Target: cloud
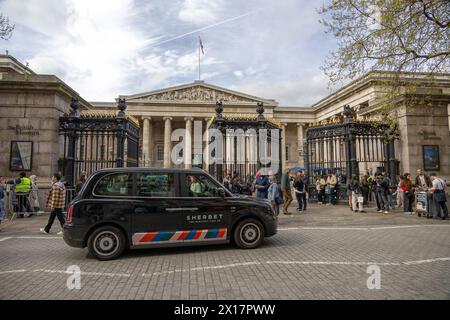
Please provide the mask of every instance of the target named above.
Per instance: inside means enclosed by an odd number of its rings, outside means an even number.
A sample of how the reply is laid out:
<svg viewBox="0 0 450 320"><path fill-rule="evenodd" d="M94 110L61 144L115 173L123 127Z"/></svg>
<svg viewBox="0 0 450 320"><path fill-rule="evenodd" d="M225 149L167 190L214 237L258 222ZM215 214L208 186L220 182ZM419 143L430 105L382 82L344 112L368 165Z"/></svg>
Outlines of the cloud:
<svg viewBox="0 0 450 320"><path fill-rule="evenodd" d="M274 99L278 101L281 106L299 106L306 107L311 105L332 92L327 87L327 80L325 75L315 72L311 72L298 76L271 83L261 80L255 80L239 85L233 85L232 89L241 91L267 99Z"/></svg>
<svg viewBox="0 0 450 320"><path fill-rule="evenodd" d="M120 94L133 94L191 82L198 78L198 36L202 41L206 52L201 57L202 78L209 83L277 100L284 105L303 105L312 103L326 95L327 82L318 68L335 42L324 34L315 9L316 3L305 0L286 0L277 2L270 0L225 1L221 0L175 0L169 4L164 0L100 0L96 1L88 0L0 0L1 10L17 25L11 39L0 44L20 60L30 62L30 67L38 73L55 74L76 90L87 100L102 100L111 101Z"/></svg>
<svg viewBox="0 0 450 320"><path fill-rule="evenodd" d="M223 1L199 0L184 0L180 9L178 16L181 21L188 22L199 26L218 21L223 9Z"/></svg>

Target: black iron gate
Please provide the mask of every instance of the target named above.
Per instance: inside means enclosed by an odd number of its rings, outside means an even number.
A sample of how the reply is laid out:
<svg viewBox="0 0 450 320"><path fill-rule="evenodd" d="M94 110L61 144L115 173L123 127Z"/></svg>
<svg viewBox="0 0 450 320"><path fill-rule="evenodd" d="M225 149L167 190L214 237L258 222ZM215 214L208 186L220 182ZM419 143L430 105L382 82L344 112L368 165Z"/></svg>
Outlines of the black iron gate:
<svg viewBox="0 0 450 320"><path fill-rule="evenodd" d="M306 132L307 139L306 150L307 167L310 179L310 199L317 200L317 192L314 184L316 176L332 173L337 176L338 184L336 192L336 200L347 199L346 184L348 178L355 175L359 178L363 174L373 174L377 172L384 172L389 178L393 185L396 181L398 164L395 155L394 141L396 137L396 130L385 123L377 123L357 121L354 118L354 111L348 106L344 106L343 123L310 127Z"/></svg>
<svg viewBox="0 0 450 320"><path fill-rule="evenodd" d="M223 108L222 102L217 102L215 108L216 114L213 119L209 128L217 131L222 140L220 144L222 153L220 156L211 151L211 155L216 159L213 164L209 164L209 172L213 175L221 182L225 173L232 175L239 175L242 181L247 181L248 178L253 178L259 169L265 169L267 175L271 173L279 178L281 174L281 145L280 140L281 132L280 125L273 120L264 117L264 107L262 102L258 103L256 109L257 115L246 115L222 116ZM213 142L220 137L211 135L207 140L208 143Z"/></svg>
<svg viewBox="0 0 450 320"><path fill-rule="evenodd" d="M67 186L74 186L83 171L89 174L99 169L115 167L131 167L138 166L139 134L139 124L125 114L126 105L124 99L119 99L117 115L107 111L85 112L80 112L77 98L72 98L70 115L60 118L60 128L59 132L64 138L64 158L61 159L60 168L64 175Z"/></svg>

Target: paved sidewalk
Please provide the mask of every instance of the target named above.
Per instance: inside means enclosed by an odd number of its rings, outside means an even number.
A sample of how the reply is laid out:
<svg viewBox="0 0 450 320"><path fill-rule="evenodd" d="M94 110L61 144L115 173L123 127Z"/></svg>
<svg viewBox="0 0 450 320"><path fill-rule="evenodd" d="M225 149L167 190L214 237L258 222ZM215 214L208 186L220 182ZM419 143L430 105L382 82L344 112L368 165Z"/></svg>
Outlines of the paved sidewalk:
<svg viewBox="0 0 450 320"><path fill-rule="evenodd" d="M419 217L415 214L411 215L405 215L401 209L395 209L387 214L377 213L375 206L365 208L366 212L362 213L358 213L352 212L346 205L318 205L314 203L310 204L306 211L298 212L296 209L297 203L293 202L290 207L291 216L280 213L279 218L279 227L293 223L299 226L358 226L362 225L366 226L387 225L406 225L429 224L437 224L450 225L450 220L444 221ZM15 219L12 222L8 221L0 225L0 235L3 236L28 233L33 234L39 233L39 229L46 225L49 213L47 212L40 216L32 216L27 218ZM56 219L51 232L56 234L60 229L59 223Z"/></svg>
<svg viewBox="0 0 450 320"><path fill-rule="evenodd" d="M39 228L45 225L48 215L14 220L12 224L2 225L3 230L0 234L0 280L2 287L0 299L195 299L395 299L450 299L450 279L448 269L450 265L450 221L432 220L404 214L398 210L387 215L377 214L375 208L369 208L366 213L353 213L345 206L319 206L312 203L306 213L298 213L293 205L291 209L293 216L280 216L278 233L273 237L266 239L261 247L253 250L243 250L231 245L129 250L120 259L104 262L98 261L89 255L86 249L71 248L55 233L60 230L56 221L51 236L39 234ZM72 274L67 269L75 265L81 269L81 290L71 290L66 285ZM368 267L380 267L381 289L371 289L366 285L370 275Z"/></svg>

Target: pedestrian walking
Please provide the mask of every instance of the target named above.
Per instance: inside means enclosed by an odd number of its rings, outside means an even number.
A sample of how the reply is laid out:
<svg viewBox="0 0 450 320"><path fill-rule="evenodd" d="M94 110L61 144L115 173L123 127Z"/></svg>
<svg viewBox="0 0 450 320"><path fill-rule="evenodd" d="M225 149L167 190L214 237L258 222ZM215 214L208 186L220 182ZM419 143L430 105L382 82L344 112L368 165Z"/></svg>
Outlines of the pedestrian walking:
<svg viewBox="0 0 450 320"><path fill-rule="evenodd" d="M32 175L30 176L31 186L31 190L29 196L29 201L30 205L33 209L33 211L36 215L40 215L44 212L41 209L39 201L39 190L37 184L37 179L36 175Z"/></svg>
<svg viewBox="0 0 450 320"><path fill-rule="evenodd" d="M408 173L404 173L404 179L401 181L400 186L404 194L404 213L407 214L412 214L413 212L412 207L414 200L414 187L410 178L410 174Z"/></svg>
<svg viewBox="0 0 450 320"><path fill-rule="evenodd" d="M280 195L280 191L276 180L276 177L272 175L271 177L270 175L269 181L270 185L268 189L268 199L272 204L275 209L276 215L280 214L279 213L279 207L282 203L283 202Z"/></svg>
<svg viewBox="0 0 450 320"><path fill-rule="evenodd" d="M307 204L306 197L306 185L303 179L302 178L302 174L301 172L297 172L295 180L293 185L297 200L298 204L298 206L297 210L300 211L306 211Z"/></svg>
<svg viewBox="0 0 450 320"><path fill-rule="evenodd" d="M62 229L65 222L65 219L63 213L63 209L65 205L65 188L64 184L61 180L61 176L59 173L55 173L52 178L52 186L49 193L47 198L46 207L49 207L51 210L47 225L43 228L40 229L41 233L48 234L50 233L50 230L56 217L57 217L59 221ZM58 234L62 234L61 230Z"/></svg>
<svg viewBox="0 0 450 320"><path fill-rule="evenodd" d="M444 180L438 177L436 173L431 173L432 182L432 186L429 191L433 193L433 201L435 202L436 210L434 218L436 219L440 217L442 220L449 219L448 209L446 203L447 199L446 198L446 184ZM442 218L440 212L442 209Z"/></svg>
<svg viewBox="0 0 450 320"><path fill-rule="evenodd" d="M291 189L290 178L289 172L290 174L290 169L286 168L284 172L281 177L281 189L283 196L284 201L283 206L283 213L286 215L290 214L288 210L289 206L293 200Z"/></svg>

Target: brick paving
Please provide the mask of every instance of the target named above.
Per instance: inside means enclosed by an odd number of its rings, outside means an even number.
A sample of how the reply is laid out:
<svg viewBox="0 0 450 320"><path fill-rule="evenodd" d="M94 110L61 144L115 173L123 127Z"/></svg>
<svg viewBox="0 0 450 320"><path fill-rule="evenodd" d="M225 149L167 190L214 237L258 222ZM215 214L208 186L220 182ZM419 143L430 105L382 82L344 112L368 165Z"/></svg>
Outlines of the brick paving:
<svg viewBox="0 0 450 320"><path fill-rule="evenodd" d="M266 240L260 248L253 250L241 250L230 245L140 250L129 251L119 260L100 262L89 256L86 250L68 247L56 233L60 228L56 225L51 236L39 235L38 230L45 222L47 215L17 220L1 226L0 239L0 299L228 299L437 299L450 299L450 221L431 220L396 212L385 215L376 213L373 208L369 208L367 213L354 213L343 206L322 207L312 204L306 214L295 212L293 216L279 216L279 234ZM69 274L64 273L69 265L78 265L81 270L81 290L69 290L66 285ZM366 285L368 276L367 267L371 264L378 264L381 270L381 289L369 290Z"/></svg>

